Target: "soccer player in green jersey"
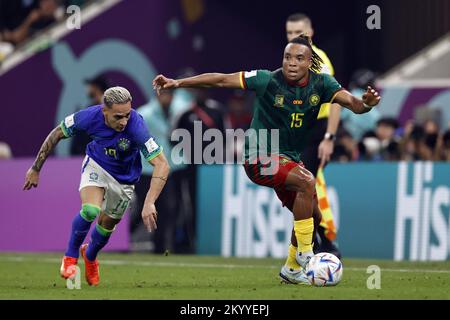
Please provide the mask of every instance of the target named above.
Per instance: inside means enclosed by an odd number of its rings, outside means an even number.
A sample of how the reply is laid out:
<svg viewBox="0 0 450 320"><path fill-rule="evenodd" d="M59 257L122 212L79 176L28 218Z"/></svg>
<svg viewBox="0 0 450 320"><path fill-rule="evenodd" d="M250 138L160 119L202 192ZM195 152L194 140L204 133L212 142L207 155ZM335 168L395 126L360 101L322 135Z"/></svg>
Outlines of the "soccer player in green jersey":
<svg viewBox="0 0 450 320"><path fill-rule="evenodd" d="M207 73L192 77L175 80L158 74L153 81L153 86L157 90L188 87L213 87L249 89L256 92L256 97L251 128L257 132L266 132L276 129L279 137L278 148L266 149L271 147L272 136L263 138L259 135L256 144L259 149L256 158L251 146L250 139L246 139L244 168L248 176L254 183L273 188L281 201L294 215L294 225L287 260L280 273L280 277L287 283L308 283L303 271L313 255L312 249L314 226L313 212L321 212L313 209L317 206L314 176L301 164L299 150L303 149L308 133L315 124L322 103L333 102L349 109L358 114L369 112L380 100L380 95L370 86L360 99L350 94L330 75L318 73L321 67L321 59L312 49L310 39L305 36L299 36L288 43L284 51L282 68L274 71L260 70L228 74L216 73ZM261 155L269 151L271 161L263 163ZM275 158L277 164L274 171L273 161ZM315 218L320 222L320 216Z"/></svg>

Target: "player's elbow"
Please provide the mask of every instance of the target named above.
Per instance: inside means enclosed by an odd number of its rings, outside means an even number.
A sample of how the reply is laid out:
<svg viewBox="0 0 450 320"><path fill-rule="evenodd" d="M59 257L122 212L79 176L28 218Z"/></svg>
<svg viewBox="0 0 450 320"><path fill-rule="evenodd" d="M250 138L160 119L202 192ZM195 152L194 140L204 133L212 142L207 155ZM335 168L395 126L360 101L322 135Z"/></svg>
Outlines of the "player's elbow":
<svg viewBox="0 0 450 320"><path fill-rule="evenodd" d="M161 158L156 165L156 168L157 166L159 170L157 170L161 172L166 176L168 176L171 170L171 168L165 156L163 157L159 157L157 158Z"/></svg>

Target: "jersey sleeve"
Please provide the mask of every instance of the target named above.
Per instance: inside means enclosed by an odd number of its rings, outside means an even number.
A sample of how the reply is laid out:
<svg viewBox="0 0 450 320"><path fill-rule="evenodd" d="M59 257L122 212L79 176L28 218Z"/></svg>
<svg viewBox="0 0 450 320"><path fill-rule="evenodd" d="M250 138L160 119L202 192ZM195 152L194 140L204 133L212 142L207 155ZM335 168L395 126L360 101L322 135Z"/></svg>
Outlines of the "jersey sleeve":
<svg viewBox="0 0 450 320"><path fill-rule="evenodd" d="M266 89L267 86L271 78L271 72L267 70L254 70L252 71L242 71L240 75L241 83L241 88L255 91L257 95L262 95Z"/></svg>
<svg viewBox="0 0 450 320"><path fill-rule="evenodd" d="M335 78L327 74L322 74L323 78L324 92L323 91L322 101L325 103L332 103L335 97L336 93L343 89L341 85L339 84Z"/></svg>
<svg viewBox="0 0 450 320"><path fill-rule="evenodd" d="M148 161L153 159L163 152L163 148L156 141L154 137L150 134L144 121L141 115L137 114L137 122L136 129L134 133L135 141L139 148L144 158Z"/></svg>
<svg viewBox="0 0 450 320"><path fill-rule="evenodd" d="M72 114L68 116L62 121L61 120L60 126L66 138L67 137L71 137L75 135L81 131L86 131L89 127L91 123L92 117L92 111L88 108Z"/></svg>

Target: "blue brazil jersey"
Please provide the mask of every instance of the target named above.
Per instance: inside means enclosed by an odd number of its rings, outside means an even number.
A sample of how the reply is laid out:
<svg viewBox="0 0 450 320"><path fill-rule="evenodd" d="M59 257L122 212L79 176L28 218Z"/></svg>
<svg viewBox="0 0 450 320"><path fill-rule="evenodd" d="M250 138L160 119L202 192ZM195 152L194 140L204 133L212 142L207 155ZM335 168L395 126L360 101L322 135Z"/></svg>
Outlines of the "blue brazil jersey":
<svg viewBox="0 0 450 320"><path fill-rule="evenodd" d="M130 117L124 131L119 132L111 128L106 125L101 105L95 105L68 116L61 122L60 126L65 136L70 137L75 135L79 132L83 131L89 135L92 140L86 147L86 154L95 161L121 184L133 184L138 181L142 171L141 160L139 152L140 150L147 161L156 157L162 152L162 148L156 142L149 132L141 115L132 109Z"/></svg>

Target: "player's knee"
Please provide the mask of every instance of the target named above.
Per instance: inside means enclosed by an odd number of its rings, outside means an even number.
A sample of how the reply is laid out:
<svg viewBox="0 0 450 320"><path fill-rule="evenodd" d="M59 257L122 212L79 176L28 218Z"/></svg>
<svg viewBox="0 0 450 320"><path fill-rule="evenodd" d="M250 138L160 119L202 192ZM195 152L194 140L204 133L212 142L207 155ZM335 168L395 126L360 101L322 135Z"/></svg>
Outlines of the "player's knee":
<svg viewBox="0 0 450 320"><path fill-rule="evenodd" d="M100 212L100 208L97 206L90 204L83 204L81 209L80 214L85 220L89 221L93 221L98 216Z"/></svg>

